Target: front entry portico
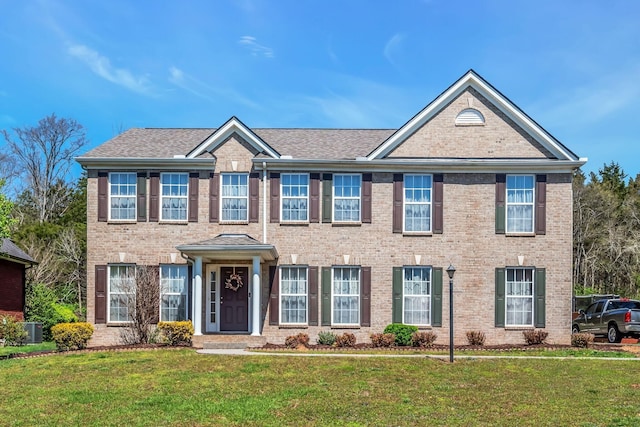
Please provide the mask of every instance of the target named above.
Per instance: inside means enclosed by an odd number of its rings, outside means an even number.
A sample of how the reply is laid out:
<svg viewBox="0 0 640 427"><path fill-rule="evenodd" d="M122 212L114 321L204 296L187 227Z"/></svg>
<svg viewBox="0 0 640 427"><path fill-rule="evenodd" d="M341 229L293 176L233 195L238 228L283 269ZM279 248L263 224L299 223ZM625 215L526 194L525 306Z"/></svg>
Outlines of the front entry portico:
<svg viewBox="0 0 640 427"><path fill-rule="evenodd" d="M278 254L273 245L262 244L245 234L222 234L212 239L197 243L177 246L178 250L193 263L193 272L191 292L192 300L190 317L194 326L194 335L201 335L205 333L232 333L260 335L261 303L261 280L263 264L277 260Z"/></svg>

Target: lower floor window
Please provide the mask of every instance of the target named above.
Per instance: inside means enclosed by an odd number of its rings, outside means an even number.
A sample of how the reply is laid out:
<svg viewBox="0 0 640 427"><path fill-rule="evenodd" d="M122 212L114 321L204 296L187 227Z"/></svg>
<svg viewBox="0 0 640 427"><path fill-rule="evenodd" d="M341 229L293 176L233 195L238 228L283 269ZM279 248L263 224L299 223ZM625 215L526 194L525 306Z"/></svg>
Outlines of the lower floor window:
<svg viewBox="0 0 640 427"><path fill-rule="evenodd" d="M179 321L186 320L187 308L187 266L166 265L161 267L160 272L161 299L160 316L161 321Z"/></svg>
<svg viewBox="0 0 640 427"><path fill-rule="evenodd" d="M307 267L281 267L280 272L281 299L280 306L280 323L286 323L307 324L307 296L308 290Z"/></svg>
<svg viewBox="0 0 640 427"><path fill-rule="evenodd" d="M506 270L506 326L533 326L533 304L534 270L526 268L510 268Z"/></svg>
<svg viewBox="0 0 640 427"><path fill-rule="evenodd" d="M136 282L135 281L135 265L109 265L109 271L108 290L109 294L108 303L109 303L108 312L109 315L108 322L128 322L132 321L135 308Z"/></svg>
<svg viewBox="0 0 640 427"><path fill-rule="evenodd" d="M356 267L334 267L332 278L332 324L360 324L360 268Z"/></svg>
<svg viewBox="0 0 640 427"><path fill-rule="evenodd" d="M431 325L431 268L427 267L405 267L403 273L403 323L411 325Z"/></svg>

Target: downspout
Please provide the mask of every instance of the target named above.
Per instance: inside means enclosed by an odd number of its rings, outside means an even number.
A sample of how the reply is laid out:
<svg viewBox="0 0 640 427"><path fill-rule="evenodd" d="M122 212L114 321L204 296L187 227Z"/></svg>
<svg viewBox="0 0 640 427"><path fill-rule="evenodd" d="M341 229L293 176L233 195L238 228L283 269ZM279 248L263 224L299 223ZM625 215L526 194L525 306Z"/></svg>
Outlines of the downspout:
<svg viewBox="0 0 640 427"><path fill-rule="evenodd" d="M267 169L266 162L262 162L263 172L263 243L267 245Z"/></svg>

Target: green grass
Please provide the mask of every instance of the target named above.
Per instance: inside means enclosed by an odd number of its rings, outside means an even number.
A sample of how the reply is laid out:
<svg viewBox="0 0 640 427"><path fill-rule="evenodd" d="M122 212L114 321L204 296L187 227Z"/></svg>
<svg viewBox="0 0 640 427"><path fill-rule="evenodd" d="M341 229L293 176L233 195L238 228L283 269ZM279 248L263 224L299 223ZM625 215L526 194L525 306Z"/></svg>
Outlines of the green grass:
<svg viewBox="0 0 640 427"><path fill-rule="evenodd" d="M54 342L45 342L38 344L32 344L20 346L12 346L0 347L0 357L5 357L14 354L29 353L45 351L51 351L56 349L56 346Z"/></svg>
<svg viewBox="0 0 640 427"><path fill-rule="evenodd" d="M92 352L0 361L0 379L4 391L0 395L0 425L31 426L35 425L220 426L231 425L246 426L315 425L344 426L390 425L491 426L640 426L640 360L530 359L515 358L458 360L453 364L427 358L354 358L269 356L265 355L239 356L199 355L190 349L114 352Z"/></svg>

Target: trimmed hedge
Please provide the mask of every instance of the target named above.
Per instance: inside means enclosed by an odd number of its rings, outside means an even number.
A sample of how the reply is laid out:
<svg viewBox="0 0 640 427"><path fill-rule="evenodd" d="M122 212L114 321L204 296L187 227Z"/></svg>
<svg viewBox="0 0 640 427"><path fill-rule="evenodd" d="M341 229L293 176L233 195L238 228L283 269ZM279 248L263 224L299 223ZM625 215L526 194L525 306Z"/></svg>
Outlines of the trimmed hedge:
<svg viewBox="0 0 640 427"><path fill-rule="evenodd" d="M185 345L191 345L194 332L193 324L189 321L160 322L158 323L157 328L166 340L168 344L172 346Z"/></svg>
<svg viewBox="0 0 640 427"><path fill-rule="evenodd" d="M386 334L390 333L395 335L395 344L398 346L412 346L412 335L416 332L418 332L418 328L416 326L403 324L399 323L392 323L387 326L384 330L385 335Z"/></svg>
<svg viewBox="0 0 640 427"><path fill-rule="evenodd" d="M56 343L58 350L63 351L74 349L81 349L86 348L87 344L93 333L94 329L92 325L86 322L76 322L72 323L60 323L51 327L51 333L53 341Z"/></svg>

